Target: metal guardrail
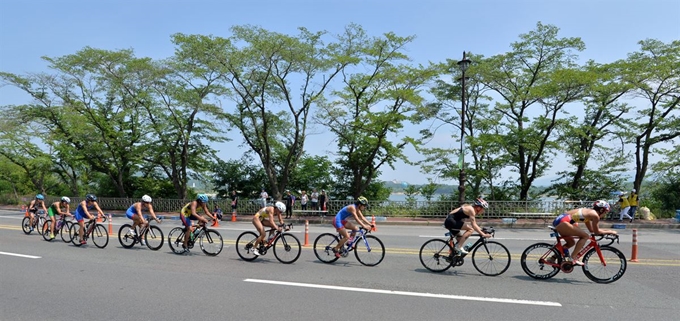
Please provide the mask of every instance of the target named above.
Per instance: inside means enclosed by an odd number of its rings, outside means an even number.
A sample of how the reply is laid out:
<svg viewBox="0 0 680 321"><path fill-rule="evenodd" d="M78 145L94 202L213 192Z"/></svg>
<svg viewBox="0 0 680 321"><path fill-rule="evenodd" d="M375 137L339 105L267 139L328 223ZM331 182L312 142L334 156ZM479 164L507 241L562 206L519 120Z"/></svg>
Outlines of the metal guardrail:
<svg viewBox="0 0 680 321"><path fill-rule="evenodd" d="M369 201L369 206L365 214L369 216L431 218L443 218L453 209L459 206L456 201ZM514 217L509 213L553 213L557 215L567 210L578 207L590 207L593 201L488 201L489 207L479 218L495 218ZM123 211L139 200L130 198L115 198L99 197L98 202L103 211L110 210ZM160 212L178 213L183 206L187 204L190 200L172 199L154 199L153 206L155 211ZM249 215L256 212L262 205L261 200L253 199L240 199L238 204L237 213ZM231 213L231 199L226 199L210 200L208 205L212 212L217 204L226 215ZM348 204L352 204L351 200L332 200L327 202L328 215L332 215ZM32 196L20 197L21 204L27 204L32 200ZM71 197L72 204L77 204L85 197ZM47 204L57 201L59 197L48 197L46 199ZM294 205L294 210L301 210L299 202Z"/></svg>

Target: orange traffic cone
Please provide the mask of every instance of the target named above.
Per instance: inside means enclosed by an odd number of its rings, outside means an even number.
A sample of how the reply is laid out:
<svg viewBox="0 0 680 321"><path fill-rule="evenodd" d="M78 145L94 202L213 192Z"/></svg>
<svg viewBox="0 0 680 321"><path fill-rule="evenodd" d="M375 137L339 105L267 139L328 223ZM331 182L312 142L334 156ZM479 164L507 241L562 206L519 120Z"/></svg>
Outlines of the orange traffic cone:
<svg viewBox="0 0 680 321"><path fill-rule="evenodd" d="M373 232L377 231L376 222L375 218L373 215L372 218L371 222L372 226L371 231Z"/></svg>
<svg viewBox="0 0 680 321"><path fill-rule="evenodd" d="M108 220L109 221L108 228L108 233L111 237L113 235L112 226L112 215L109 215Z"/></svg>
<svg viewBox="0 0 680 321"><path fill-rule="evenodd" d="M212 225L214 227L219 227L219 219L215 219Z"/></svg>
<svg viewBox="0 0 680 321"><path fill-rule="evenodd" d="M236 211L233 211L232 213L231 222L235 222L237 221L236 216Z"/></svg>
<svg viewBox="0 0 680 321"><path fill-rule="evenodd" d="M309 241L309 225L308 220L305 220L305 230L304 241L304 245L302 246L310 246Z"/></svg>

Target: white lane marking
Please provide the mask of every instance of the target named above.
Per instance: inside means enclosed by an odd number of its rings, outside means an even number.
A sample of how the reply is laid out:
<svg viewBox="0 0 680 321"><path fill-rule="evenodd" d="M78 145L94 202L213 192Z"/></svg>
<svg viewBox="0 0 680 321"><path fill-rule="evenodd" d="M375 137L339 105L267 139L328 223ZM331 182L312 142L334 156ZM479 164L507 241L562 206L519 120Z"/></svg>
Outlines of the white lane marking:
<svg viewBox="0 0 680 321"><path fill-rule="evenodd" d="M22 216L18 216L18 215L16 216L0 216L0 218L16 219L22 219L24 218L23 214Z"/></svg>
<svg viewBox="0 0 680 321"><path fill-rule="evenodd" d="M503 238L495 237L493 238L488 239L491 240L505 240L524 241L543 241L554 240L554 238ZM422 238L437 238L444 239L448 237L446 236L441 235L443 236L436 235L438 236L430 235L420 235L417 237ZM467 240L469 241L475 238L472 237Z"/></svg>
<svg viewBox="0 0 680 321"><path fill-rule="evenodd" d="M41 258L40 256L36 256L21 254L5 252L0 252L0 255L4 255L20 257L26 258L37 259Z"/></svg>
<svg viewBox="0 0 680 321"><path fill-rule="evenodd" d="M561 307L562 305L557 302L523 300L515 299L492 298L482 297L477 297L453 295L400 291L360 288L324 285L304 283L278 281L255 279L244 279L245 282L292 286L325 289L358 292L412 296L434 298L458 300L478 301L517 304L548 306Z"/></svg>

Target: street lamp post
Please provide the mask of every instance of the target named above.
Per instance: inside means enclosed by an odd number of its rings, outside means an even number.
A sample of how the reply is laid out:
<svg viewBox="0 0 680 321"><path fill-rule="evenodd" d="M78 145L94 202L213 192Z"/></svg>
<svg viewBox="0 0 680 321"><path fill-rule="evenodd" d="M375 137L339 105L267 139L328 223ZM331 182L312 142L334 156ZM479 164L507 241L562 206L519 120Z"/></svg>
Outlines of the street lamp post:
<svg viewBox="0 0 680 321"><path fill-rule="evenodd" d="M460 144L459 167L459 197L458 201L460 206L465 203L465 186L466 176L464 168L464 145L465 125L466 103L466 80L465 73L472 61L466 58L466 54L464 50L463 55L463 59L457 63L462 73L461 80L461 85L462 90L461 97L461 131Z"/></svg>

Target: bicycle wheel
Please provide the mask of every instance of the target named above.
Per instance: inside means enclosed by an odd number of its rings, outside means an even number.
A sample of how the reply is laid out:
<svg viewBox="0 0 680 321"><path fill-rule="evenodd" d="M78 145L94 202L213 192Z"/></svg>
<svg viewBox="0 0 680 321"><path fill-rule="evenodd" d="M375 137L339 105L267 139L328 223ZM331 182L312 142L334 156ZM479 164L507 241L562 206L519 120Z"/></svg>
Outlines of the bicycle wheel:
<svg viewBox="0 0 680 321"><path fill-rule="evenodd" d="M49 242L49 241L53 240L50 237L50 231L51 221L47 221L41 226L41 230L44 231L40 234L43 236L44 240Z"/></svg>
<svg viewBox="0 0 680 321"><path fill-rule="evenodd" d="M37 230L38 234L43 235L43 232L42 228L46 220L44 217L45 216L38 216L37 218L36 216L37 222L37 224L33 227Z"/></svg>
<svg viewBox="0 0 680 321"><path fill-rule="evenodd" d="M183 245L184 239L184 228L180 227L175 227L169 232L168 237L168 244L172 251L176 254L182 254L184 251Z"/></svg>
<svg viewBox="0 0 680 321"><path fill-rule="evenodd" d="M375 266L379 264L384 259L385 253L385 249L382 241L378 238L372 235L365 235L364 237L365 241L360 240L354 245L355 247L354 251L356 259L361 263L366 266Z"/></svg>
<svg viewBox="0 0 680 321"><path fill-rule="evenodd" d="M83 244L80 243L80 235L79 237L80 225L78 224L72 224L72 225L69 230L69 234L71 238L71 242L76 246L79 247Z"/></svg>
<svg viewBox="0 0 680 321"><path fill-rule="evenodd" d="M282 263L289 264L295 262L299 257L301 253L301 246L299 241L297 237L289 233L284 233L273 243L273 251L276 258Z"/></svg>
<svg viewBox="0 0 680 321"><path fill-rule="evenodd" d="M62 224L60 231L59 231L61 238L63 242L67 243L71 242L72 238L70 233L70 229L73 224L72 222L66 221Z"/></svg>
<svg viewBox="0 0 680 321"><path fill-rule="evenodd" d="M536 243L525 249L521 257L521 266L525 273L531 277L537 279L546 279L554 277L561 270L558 268L550 265L545 262L553 256L556 264L561 265L562 261L562 257L552 245L547 243Z"/></svg>
<svg viewBox="0 0 680 321"><path fill-rule="evenodd" d="M93 243L99 248L105 248L107 245L109 241L109 236L106 228L101 224L96 224L92 232L91 231L90 237Z"/></svg>
<svg viewBox="0 0 680 321"><path fill-rule="evenodd" d="M584 256L582 262L584 263L583 270L584 274L591 280L597 283L611 283L621 278L625 272L627 267L627 263L625 255L619 250L613 247L601 247L600 250L602 254L603 262L601 261L594 248L588 251Z"/></svg>
<svg viewBox="0 0 680 321"><path fill-rule="evenodd" d="M144 236L146 243L148 248L155 251L160 249L163 245L164 241L164 236L162 231L159 227L150 225Z"/></svg>
<svg viewBox="0 0 680 321"><path fill-rule="evenodd" d="M447 241L440 239L430 239L421 246L419 253L420 263L428 270L434 272L443 272L451 267L451 263L450 254L452 253L452 249L450 245Z"/></svg>
<svg viewBox="0 0 680 321"><path fill-rule="evenodd" d="M210 229L206 229L204 234L202 234L199 240L199 244L201 249L206 255L215 256L221 252L223 248L223 240L221 235L218 231Z"/></svg>
<svg viewBox="0 0 680 321"><path fill-rule="evenodd" d="M511 261L511 256L509 250L502 244L495 241L486 241L485 243L481 243L472 251L472 262L474 267L482 274L488 276L497 276L505 272L509 268Z"/></svg>
<svg viewBox="0 0 680 321"><path fill-rule="evenodd" d="M313 245L315 255L319 260L325 263L332 263L338 260L334 253L332 249L339 241L337 235L329 233L325 233L318 236L315 240Z"/></svg>
<svg viewBox="0 0 680 321"><path fill-rule="evenodd" d="M119 230L118 235L118 240L122 247L127 249L131 248L135 245L136 241L135 237L129 234L128 230L132 228L133 227L129 224L123 224Z"/></svg>
<svg viewBox="0 0 680 321"><path fill-rule="evenodd" d="M236 251L240 258L246 261L252 261L258 257L252 253L253 245L258 237L256 233L250 231L246 231L239 235L236 241Z"/></svg>
<svg viewBox="0 0 680 321"><path fill-rule="evenodd" d="M30 221L30 217L24 217L24 218L22 221L22 229L25 234L29 234L32 232L31 227Z"/></svg>

